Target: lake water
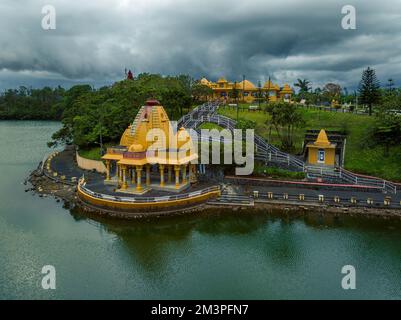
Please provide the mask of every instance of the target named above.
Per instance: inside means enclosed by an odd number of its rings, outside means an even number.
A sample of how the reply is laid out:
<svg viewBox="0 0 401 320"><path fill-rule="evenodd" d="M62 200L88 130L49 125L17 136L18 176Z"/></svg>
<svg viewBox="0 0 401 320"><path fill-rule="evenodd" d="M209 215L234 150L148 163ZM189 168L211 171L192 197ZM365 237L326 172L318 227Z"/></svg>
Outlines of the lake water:
<svg viewBox="0 0 401 320"><path fill-rule="evenodd" d="M52 198L42 198L25 191L24 180L50 150L45 145L60 124L49 122L0 122L0 299L62 299L66 298L159 299L270 299L295 298L351 299L358 298L401 299L401 223L397 221L346 217L338 219L317 215L289 217L284 213L257 213L250 211L240 215L229 211L144 221L96 221L63 208L63 204ZM56 266L57 290L44 290L41 286L41 270L44 265ZM356 269L356 290L342 290L341 285L341 267L352 264Z"/></svg>

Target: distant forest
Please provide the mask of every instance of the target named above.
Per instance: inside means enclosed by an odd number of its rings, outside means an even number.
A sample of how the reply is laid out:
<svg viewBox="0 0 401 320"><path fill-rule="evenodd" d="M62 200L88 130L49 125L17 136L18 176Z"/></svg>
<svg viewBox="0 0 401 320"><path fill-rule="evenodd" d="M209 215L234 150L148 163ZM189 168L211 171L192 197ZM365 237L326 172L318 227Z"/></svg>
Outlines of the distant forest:
<svg viewBox="0 0 401 320"><path fill-rule="evenodd" d="M40 89L30 89L22 86L18 89L9 89L0 95L0 119L5 120L60 120L64 111L62 102L63 98L66 93L65 89L59 87L54 89L47 87Z"/></svg>
<svg viewBox="0 0 401 320"><path fill-rule="evenodd" d="M189 76L185 75L170 77L151 74L141 74L136 78L119 81L110 86L94 89L89 85L76 85L67 90L60 87L55 88L31 89L24 87L18 89L5 91L0 97L0 120L56 120L62 122L62 128L53 135L53 141L49 145L55 145L59 143L73 143L82 147L87 147L96 144L101 133L105 142L110 141L116 141L127 126L134 118L139 108L147 99L152 98L158 99L166 109L170 119L175 120L181 117L194 104L198 103L202 97L210 93L210 88L200 85Z"/></svg>
<svg viewBox="0 0 401 320"><path fill-rule="evenodd" d="M139 75L136 79L119 81L112 85L94 89L88 85L76 85L67 90L59 86L56 88L45 87L41 89L33 89L22 86L17 89L8 89L0 94L0 120L62 120L64 112L69 109L79 101L82 105L86 98L88 103L99 106L112 103L117 104L122 108L134 105L142 104L147 98L152 97L159 99L163 102L168 111L173 118L181 113L185 107L189 107L191 103L191 97L195 96L199 97L203 92L197 93L197 91L207 91L207 88L200 88L191 77L184 75L173 77L165 77L145 73ZM177 104L171 105L172 99Z"/></svg>

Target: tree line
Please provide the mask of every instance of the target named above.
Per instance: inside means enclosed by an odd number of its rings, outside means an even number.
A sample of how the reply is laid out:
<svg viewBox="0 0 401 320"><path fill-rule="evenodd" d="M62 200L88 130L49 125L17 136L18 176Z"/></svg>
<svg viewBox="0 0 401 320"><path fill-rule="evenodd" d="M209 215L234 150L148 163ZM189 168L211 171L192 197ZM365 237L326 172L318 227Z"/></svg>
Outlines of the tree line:
<svg viewBox="0 0 401 320"><path fill-rule="evenodd" d="M118 142L122 133L133 120L138 112L140 106L144 105L145 101L150 98L158 99L165 108L171 120L176 120L189 111L190 105L197 104L200 96L198 91L203 89L190 76L184 75L172 77L165 77L158 75L144 73L133 79L127 79L96 90L87 85L73 87L64 94L62 101L63 109L62 120L62 128L53 135L49 146L54 146L60 143L71 143L84 148L96 146L101 139L102 143L113 142Z"/></svg>
<svg viewBox="0 0 401 320"><path fill-rule="evenodd" d="M62 100L66 92L61 86L53 89L49 87L45 87L41 89L33 89L22 86L17 89L8 89L0 95L0 119L5 120L13 119L14 120L61 120L63 112Z"/></svg>
<svg viewBox="0 0 401 320"><path fill-rule="evenodd" d="M358 102L367 112L371 116L375 116L374 124L365 135L365 142L368 147L373 146L380 145L384 147L384 156L388 156L391 147L396 146L401 144L401 88L396 88L393 79L388 79L385 87L381 87L380 83L376 75L376 71L369 67L363 71L359 84L358 89L351 95L346 88L342 89L338 84L330 83L325 85L323 89L317 88L313 91L310 80L304 79L298 79L294 86L298 87L299 91L296 98L299 102L302 98L309 104L318 104L323 101L329 102L335 100L339 102L336 106L341 107L341 103L347 103L352 104L351 112Z"/></svg>

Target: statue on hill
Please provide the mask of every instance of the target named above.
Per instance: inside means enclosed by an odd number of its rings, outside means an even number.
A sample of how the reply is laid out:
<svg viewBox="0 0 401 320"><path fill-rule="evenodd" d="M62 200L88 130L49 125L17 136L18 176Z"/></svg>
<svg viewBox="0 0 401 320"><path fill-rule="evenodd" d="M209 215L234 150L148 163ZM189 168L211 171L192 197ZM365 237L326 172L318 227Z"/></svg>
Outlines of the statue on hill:
<svg viewBox="0 0 401 320"><path fill-rule="evenodd" d="M133 80L134 76L133 78L133 74L130 69L129 71L128 69L127 78L127 79L132 80Z"/></svg>

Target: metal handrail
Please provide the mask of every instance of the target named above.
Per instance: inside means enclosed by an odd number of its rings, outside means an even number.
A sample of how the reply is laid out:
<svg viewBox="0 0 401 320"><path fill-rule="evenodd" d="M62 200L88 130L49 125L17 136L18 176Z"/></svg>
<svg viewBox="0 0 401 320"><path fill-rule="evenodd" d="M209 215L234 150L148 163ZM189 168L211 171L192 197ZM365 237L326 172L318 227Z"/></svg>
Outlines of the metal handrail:
<svg viewBox="0 0 401 320"><path fill-rule="evenodd" d="M330 169L311 167L306 167L305 162L290 154L283 152L276 147L267 142L261 137L259 135L255 135L255 143L257 150L255 155L255 159L268 162L285 163L307 173L309 177L317 176L326 177L335 177L353 184L361 184L369 186L379 186L384 190L394 193L401 189L401 185L379 178L362 176L348 171L342 168ZM215 114L218 107L218 102L209 103L211 102L198 106L188 114L182 118L183 124L188 124L191 120L191 127L195 129L202 123L205 121L215 123L233 131L236 125L236 121L223 115ZM193 118L193 116L196 112L201 113L198 118ZM206 112L206 114L202 114L201 112Z"/></svg>

